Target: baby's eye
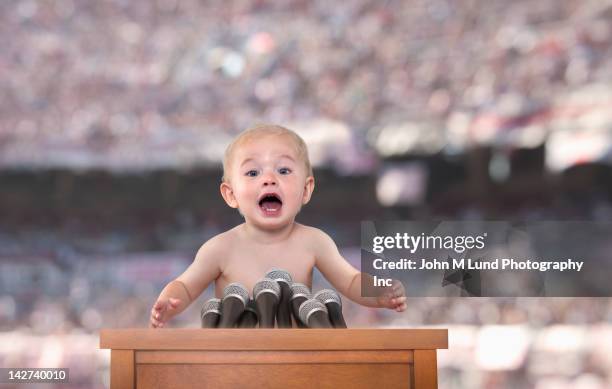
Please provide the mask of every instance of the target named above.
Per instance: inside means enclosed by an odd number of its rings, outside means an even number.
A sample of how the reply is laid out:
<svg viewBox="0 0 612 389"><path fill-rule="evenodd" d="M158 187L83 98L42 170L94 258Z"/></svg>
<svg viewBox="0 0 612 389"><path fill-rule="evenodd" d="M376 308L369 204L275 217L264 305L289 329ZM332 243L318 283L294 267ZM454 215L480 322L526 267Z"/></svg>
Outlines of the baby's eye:
<svg viewBox="0 0 612 389"><path fill-rule="evenodd" d="M250 170L245 173L245 176L252 177L256 177L258 175L258 171L256 170Z"/></svg>
<svg viewBox="0 0 612 389"><path fill-rule="evenodd" d="M279 174L284 175L290 174L291 173L291 169L290 169L286 167L283 167L278 170Z"/></svg>

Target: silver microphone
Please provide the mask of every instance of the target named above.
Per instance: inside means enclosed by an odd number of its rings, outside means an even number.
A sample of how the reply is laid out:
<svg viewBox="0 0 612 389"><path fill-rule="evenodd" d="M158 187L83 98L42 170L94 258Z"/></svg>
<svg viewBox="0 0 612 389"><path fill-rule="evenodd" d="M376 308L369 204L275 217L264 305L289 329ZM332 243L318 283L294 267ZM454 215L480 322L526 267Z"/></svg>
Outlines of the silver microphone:
<svg viewBox="0 0 612 389"><path fill-rule="evenodd" d="M281 328L292 328L290 300L291 296L291 290L290 286L292 283L292 278L289 272L277 268L273 268L266 273L265 277L273 280L277 282L281 289L280 301L277 306L276 318L278 327Z"/></svg>
<svg viewBox="0 0 612 389"><path fill-rule="evenodd" d="M310 290L306 285L299 283L294 282L291 286L292 295L290 301L291 306L293 315L297 324L299 328L307 328L307 325L301 321L299 314L299 308L302 303L307 300L311 298L311 294Z"/></svg>
<svg viewBox="0 0 612 389"><path fill-rule="evenodd" d="M319 301L315 299L310 299L303 302L300 307L299 312L300 319L310 328L333 328L329 320L328 313L327 309L324 304Z"/></svg>
<svg viewBox="0 0 612 389"><path fill-rule="evenodd" d="M347 328L342 312L342 304L341 299L337 292L331 289L324 289L317 292L313 297L325 305L328 310L330 320L334 328Z"/></svg>
<svg viewBox="0 0 612 389"><path fill-rule="evenodd" d="M224 288L223 293L223 298L221 304L221 318L219 324L219 328L231 328L236 325L248 302L249 296L247 289L241 283L231 283Z"/></svg>
<svg viewBox="0 0 612 389"><path fill-rule="evenodd" d="M278 282L268 278L264 278L255 284L253 291L253 300L254 298L260 328L274 328L275 318L278 305L280 299L281 291Z"/></svg>
<svg viewBox="0 0 612 389"><path fill-rule="evenodd" d="M217 298L212 298L207 300L203 306L201 312L201 322L202 328L216 328L221 314L220 308L221 306L221 300Z"/></svg>

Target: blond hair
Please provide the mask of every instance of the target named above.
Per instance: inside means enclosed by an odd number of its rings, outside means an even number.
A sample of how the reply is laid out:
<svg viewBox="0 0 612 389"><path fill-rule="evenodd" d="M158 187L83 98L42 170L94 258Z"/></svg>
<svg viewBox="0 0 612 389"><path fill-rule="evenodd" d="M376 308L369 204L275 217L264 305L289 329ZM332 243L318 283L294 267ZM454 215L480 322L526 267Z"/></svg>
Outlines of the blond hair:
<svg viewBox="0 0 612 389"><path fill-rule="evenodd" d="M292 140L296 148L298 154L298 158L302 160L309 176L314 176L308 155L308 150L305 142L298 134L293 131L279 125L269 124L261 124L250 128L240 133L226 148L223 160L223 174L222 181L225 182L229 181L230 162L236 149L241 145L254 138L265 135L287 136Z"/></svg>

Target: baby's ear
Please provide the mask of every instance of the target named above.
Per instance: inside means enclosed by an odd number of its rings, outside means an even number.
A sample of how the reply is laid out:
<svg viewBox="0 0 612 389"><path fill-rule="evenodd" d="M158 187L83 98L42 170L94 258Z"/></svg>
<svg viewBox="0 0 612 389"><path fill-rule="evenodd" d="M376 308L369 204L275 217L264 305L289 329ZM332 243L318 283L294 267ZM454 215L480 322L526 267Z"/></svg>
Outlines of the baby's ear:
<svg viewBox="0 0 612 389"><path fill-rule="evenodd" d="M304 191L303 195L302 202L303 205L307 204L310 200L315 184L314 177L312 176L308 176L305 183L304 187Z"/></svg>
<svg viewBox="0 0 612 389"><path fill-rule="evenodd" d="M233 193L233 190L230 184L224 181L220 185L220 191L223 198L228 205L229 206L233 208L238 208L238 204L236 199Z"/></svg>

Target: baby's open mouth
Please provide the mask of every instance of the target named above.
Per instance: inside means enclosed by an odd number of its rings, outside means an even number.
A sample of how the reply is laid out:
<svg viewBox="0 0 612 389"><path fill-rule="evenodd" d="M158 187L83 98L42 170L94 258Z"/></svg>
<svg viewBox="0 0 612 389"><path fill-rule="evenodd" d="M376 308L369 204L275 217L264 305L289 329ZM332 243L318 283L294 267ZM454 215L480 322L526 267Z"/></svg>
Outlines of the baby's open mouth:
<svg viewBox="0 0 612 389"><path fill-rule="evenodd" d="M271 215L276 213L281 210L282 205L282 201L277 195L273 194L267 194L262 197L259 202L259 207L263 210L265 214Z"/></svg>

